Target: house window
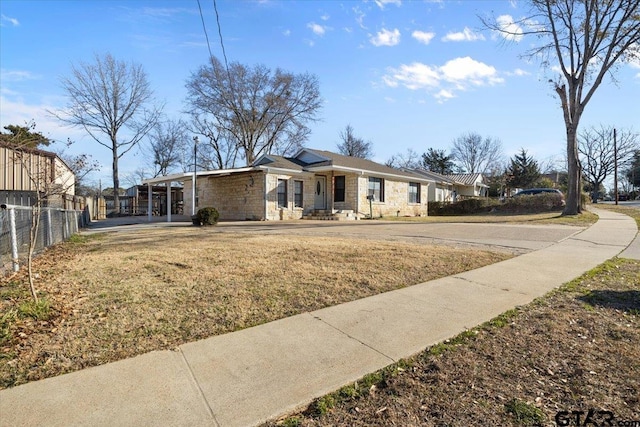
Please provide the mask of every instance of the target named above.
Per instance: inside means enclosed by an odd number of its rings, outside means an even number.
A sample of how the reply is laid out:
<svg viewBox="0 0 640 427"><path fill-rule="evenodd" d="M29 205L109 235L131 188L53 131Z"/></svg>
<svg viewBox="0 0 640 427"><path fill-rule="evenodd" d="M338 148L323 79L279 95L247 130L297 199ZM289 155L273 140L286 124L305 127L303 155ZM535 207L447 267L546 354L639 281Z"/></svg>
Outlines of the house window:
<svg viewBox="0 0 640 427"><path fill-rule="evenodd" d="M294 181L294 206L300 208L304 207L303 206L303 181L296 181L298 180Z"/></svg>
<svg viewBox="0 0 640 427"><path fill-rule="evenodd" d="M287 208L287 181L283 179L278 179L277 189L278 207L281 208Z"/></svg>
<svg viewBox="0 0 640 427"><path fill-rule="evenodd" d="M345 176L336 176L334 179L334 202L344 202L345 200Z"/></svg>
<svg viewBox="0 0 640 427"><path fill-rule="evenodd" d="M373 195L375 201L384 202L384 179L380 178L373 177L369 177L369 184L368 195Z"/></svg>
<svg viewBox="0 0 640 427"><path fill-rule="evenodd" d="M414 183L410 182L409 185L409 191L408 195L409 199L409 203L414 203L416 204L421 202L420 199L420 193L421 187L419 183Z"/></svg>

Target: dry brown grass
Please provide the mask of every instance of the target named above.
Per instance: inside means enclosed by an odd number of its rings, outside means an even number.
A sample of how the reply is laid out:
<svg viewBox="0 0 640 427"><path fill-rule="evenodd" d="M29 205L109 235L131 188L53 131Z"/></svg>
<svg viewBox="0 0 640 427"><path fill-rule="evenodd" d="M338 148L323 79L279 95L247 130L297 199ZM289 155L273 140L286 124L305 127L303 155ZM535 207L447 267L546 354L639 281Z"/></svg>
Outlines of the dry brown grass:
<svg viewBox="0 0 640 427"><path fill-rule="evenodd" d="M485 213L469 215L412 217L384 217L385 220L398 221L437 223L502 223L525 224L548 224L569 225L583 227L589 226L597 221L598 217L594 214L585 210L583 213L573 216L563 216L561 213L553 212L518 214L492 213Z"/></svg>
<svg viewBox="0 0 640 427"><path fill-rule="evenodd" d="M28 298L24 274L0 283L0 316L5 315L0 332L0 387L7 387L121 359L154 350L173 348L183 343L252 326L284 317L341 303L486 265L505 259L511 255L475 250L471 251L398 242L295 236L218 233L215 228L197 228L189 227L96 235L53 247L36 259L36 270L40 275L37 285L50 304L51 318L35 319L18 311Z"/></svg>
<svg viewBox="0 0 640 427"><path fill-rule="evenodd" d="M640 262L616 258L529 305L506 313L490 322L445 343L437 345L417 356L364 378L357 383L318 400L304 412L267 425L310 426L475 426L638 425L640 420ZM584 423L589 410L593 410L590 423ZM582 413L578 425L574 411Z"/></svg>

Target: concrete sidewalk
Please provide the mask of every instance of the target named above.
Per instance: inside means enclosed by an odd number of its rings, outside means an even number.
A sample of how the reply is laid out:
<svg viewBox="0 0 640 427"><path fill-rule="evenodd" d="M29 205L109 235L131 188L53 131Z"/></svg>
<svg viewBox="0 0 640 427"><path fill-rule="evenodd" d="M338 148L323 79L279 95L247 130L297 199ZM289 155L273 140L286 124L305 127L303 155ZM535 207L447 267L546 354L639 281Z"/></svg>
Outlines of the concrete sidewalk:
<svg viewBox="0 0 640 427"><path fill-rule="evenodd" d="M90 426L133 425L238 426L255 425L308 404L312 400L372 372L486 321L511 308L527 303L627 249L638 233L635 221L625 215L594 209L601 219L593 226L554 245L499 263L464 273L324 309L287 318L252 328L183 345L174 351L153 352L137 357L0 391L0 426ZM640 241L636 240L627 252L633 256Z"/></svg>

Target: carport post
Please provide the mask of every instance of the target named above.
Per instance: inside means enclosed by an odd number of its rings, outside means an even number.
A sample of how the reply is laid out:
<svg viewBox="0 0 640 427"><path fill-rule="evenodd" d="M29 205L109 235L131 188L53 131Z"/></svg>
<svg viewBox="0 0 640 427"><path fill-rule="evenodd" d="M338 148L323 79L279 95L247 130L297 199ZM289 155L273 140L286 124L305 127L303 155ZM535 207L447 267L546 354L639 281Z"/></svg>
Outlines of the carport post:
<svg viewBox="0 0 640 427"><path fill-rule="evenodd" d="M167 189L167 222L171 222L171 207L172 203L171 198L171 181L170 181L166 183Z"/></svg>
<svg viewBox="0 0 640 427"><path fill-rule="evenodd" d="M148 221L151 222L152 218L152 188L151 183L148 183L147 185L148 197L148 207L147 205L148 211Z"/></svg>

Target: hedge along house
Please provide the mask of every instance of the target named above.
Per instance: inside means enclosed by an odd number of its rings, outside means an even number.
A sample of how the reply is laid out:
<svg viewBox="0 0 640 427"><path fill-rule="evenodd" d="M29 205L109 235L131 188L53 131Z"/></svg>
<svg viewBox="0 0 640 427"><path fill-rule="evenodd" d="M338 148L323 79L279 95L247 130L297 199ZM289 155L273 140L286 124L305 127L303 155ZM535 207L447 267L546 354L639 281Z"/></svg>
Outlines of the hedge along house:
<svg viewBox="0 0 640 427"><path fill-rule="evenodd" d="M221 220L261 220L314 219L356 219L385 216L427 216L428 188L434 181L411 172L395 169L364 159L345 156L330 152L305 148L292 157L265 155L259 158L249 167L198 172L196 176L196 208L211 206L219 211ZM184 204L186 212L193 204L193 172L145 180L146 185L179 181L184 182Z"/></svg>

